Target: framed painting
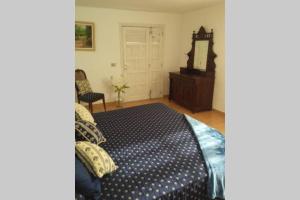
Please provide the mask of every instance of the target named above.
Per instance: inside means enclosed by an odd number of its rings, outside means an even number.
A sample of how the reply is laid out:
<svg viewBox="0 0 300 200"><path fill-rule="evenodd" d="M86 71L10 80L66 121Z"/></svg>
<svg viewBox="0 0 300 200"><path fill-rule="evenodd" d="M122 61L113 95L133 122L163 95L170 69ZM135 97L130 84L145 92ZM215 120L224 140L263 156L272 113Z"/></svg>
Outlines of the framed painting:
<svg viewBox="0 0 300 200"><path fill-rule="evenodd" d="M75 49L78 50L95 50L95 36L94 27L94 23L90 22L84 22L76 21L75 24Z"/></svg>

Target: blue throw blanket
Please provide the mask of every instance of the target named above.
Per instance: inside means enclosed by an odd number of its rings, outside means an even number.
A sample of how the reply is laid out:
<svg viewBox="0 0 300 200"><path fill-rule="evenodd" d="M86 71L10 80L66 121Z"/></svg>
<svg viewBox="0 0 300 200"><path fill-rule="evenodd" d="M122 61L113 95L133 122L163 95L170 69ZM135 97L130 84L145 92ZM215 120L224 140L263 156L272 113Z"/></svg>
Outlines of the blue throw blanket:
<svg viewBox="0 0 300 200"><path fill-rule="evenodd" d="M206 164L208 171L208 194L212 200L213 199L218 197L224 199L225 199L225 194L224 196L225 190L225 140L224 136L214 129L199 121L185 114L185 117L188 122L193 130L194 133L197 138L199 144L203 154Z"/></svg>

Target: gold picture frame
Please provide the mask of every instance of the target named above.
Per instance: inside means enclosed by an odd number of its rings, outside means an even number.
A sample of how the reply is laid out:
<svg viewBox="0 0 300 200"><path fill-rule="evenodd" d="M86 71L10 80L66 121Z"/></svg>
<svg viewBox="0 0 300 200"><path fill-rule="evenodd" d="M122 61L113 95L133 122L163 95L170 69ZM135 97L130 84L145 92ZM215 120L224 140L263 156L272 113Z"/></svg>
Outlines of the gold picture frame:
<svg viewBox="0 0 300 200"><path fill-rule="evenodd" d="M75 23L75 49L78 50L83 50L94 51L95 49L95 26L93 22L89 22L77 21Z"/></svg>

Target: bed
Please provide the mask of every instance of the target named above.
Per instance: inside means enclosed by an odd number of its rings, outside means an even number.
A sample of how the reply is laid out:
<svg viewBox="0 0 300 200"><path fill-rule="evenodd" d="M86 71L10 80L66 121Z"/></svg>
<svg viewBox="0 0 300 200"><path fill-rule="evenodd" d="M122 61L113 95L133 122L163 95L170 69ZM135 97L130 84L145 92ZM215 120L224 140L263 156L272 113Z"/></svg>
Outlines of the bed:
<svg viewBox="0 0 300 200"><path fill-rule="evenodd" d="M207 191L208 172L203 157L201 149L190 126L186 121L185 116L159 103L158 103L93 114L98 127L103 133L107 141L101 145L110 155L118 166L118 170L111 174L105 175L101 180L101 200L146 200L150 199L169 200L178 199L183 200L210 200Z"/></svg>

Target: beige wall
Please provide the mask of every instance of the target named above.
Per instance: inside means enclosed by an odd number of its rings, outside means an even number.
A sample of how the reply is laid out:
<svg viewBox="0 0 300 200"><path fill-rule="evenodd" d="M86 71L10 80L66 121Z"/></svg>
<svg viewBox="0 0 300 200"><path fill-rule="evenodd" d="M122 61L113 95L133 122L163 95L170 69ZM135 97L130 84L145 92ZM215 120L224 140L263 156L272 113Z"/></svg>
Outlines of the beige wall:
<svg viewBox="0 0 300 200"><path fill-rule="evenodd" d="M224 21L224 4L218 4L218 5L192 12L181 14L158 13L152 12L130 11L113 9L82 7L76 5L76 21L87 21L95 23L95 31L96 51L75 51L76 67L84 69L87 73L89 79L94 90L104 92L108 101L115 101L115 95L112 90L110 82L110 77L119 75L121 73L120 30L119 28L121 23L147 24L155 24L164 25L165 36L164 49L164 94L168 94L169 81L168 78L168 72L173 71L179 71L179 67L186 66L187 57L184 55L191 49L191 38L193 30L198 30L201 25L209 30L213 27L215 35L214 42L214 51L219 56L215 59L216 65L216 76L213 107L218 110L225 111L225 79L225 51L224 42L225 38ZM110 63L116 63L117 67L111 67Z"/></svg>
<svg viewBox="0 0 300 200"><path fill-rule="evenodd" d="M153 24L164 25L165 36L164 49L164 91L163 89L164 94L168 94L168 87L169 83L168 78L168 72L178 70L180 45L179 41L181 37L181 24L182 16L178 14L157 13L151 12L130 11L124 10L98 8L80 7L76 6L76 21L87 21L95 23L95 31L96 51L75 51L75 62L77 68L81 68L85 70L91 83L93 90L105 93L107 101L115 101L115 96L111 86L111 75L115 76L120 75L121 71L120 32L120 24L124 23L145 24ZM116 67L111 67L110 63L117 63Z"/></svg>
<svg viewBox="0 0 300 200"><path fill-rule="evenodd" d="M212 28L214 32L214 51L217 55L217 58L215 59L216 67L216 76L214 92L213 108L221 111L225 112L225 4L221 3L211 7L206 8L196 11L183 14L182 27L182 32L180 56L180 63L182 66L186 66L187 58L186 53L191 50L192 34L193 31L198 31L201 25L204 26L207 31L210 31Z"/></svg>

